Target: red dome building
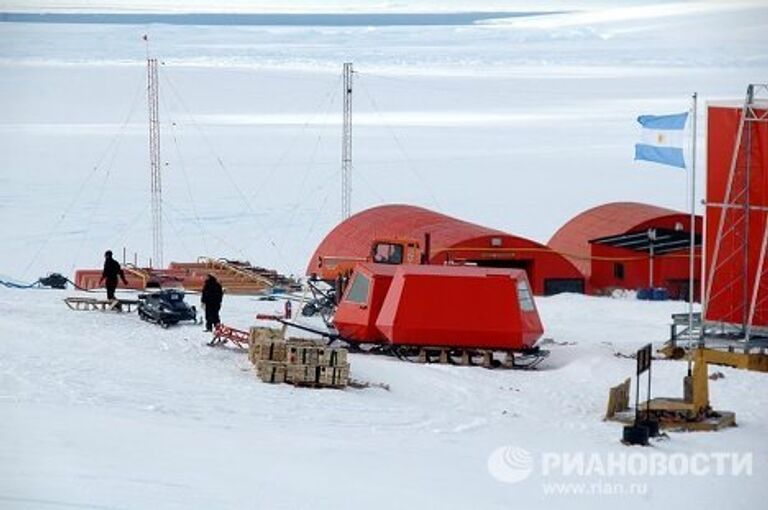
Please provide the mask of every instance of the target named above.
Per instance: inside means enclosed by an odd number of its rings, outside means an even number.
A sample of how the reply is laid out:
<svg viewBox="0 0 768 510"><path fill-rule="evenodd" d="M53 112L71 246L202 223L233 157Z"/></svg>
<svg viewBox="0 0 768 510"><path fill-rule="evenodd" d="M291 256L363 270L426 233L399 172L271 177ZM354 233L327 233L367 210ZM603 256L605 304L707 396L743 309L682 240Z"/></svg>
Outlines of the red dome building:
<svg viewBox="0 0 768 510"><path fill-rule="evenodd" d="M635 289L646 288L650 286L666 288L672 298L687 298L689 278L690 228L690 214L642 203L628 202L616 202L601 205L587 210L577 215L557 231L548 242L548 246L568 259L579 268L587 281L590 293L601 293L614 288ZM702 227L702 218L697 216L695 227L695 294L699 295L700 263L700 250Z"/></svg>
<svg viewBox="0 0 768 510"><path fill-rule="evenodd" d="M335 260L370 260L373 245L376 240L409 240L419 244L424 252L425 262L432 265L455 264L469 264L481 267L516 268L525 270L535 295L547 295L565 291L574 292L584 292L584 276L575 265L548 247L528 239L471 223L419 207L397 204L374 207L352 216L335 227L323 240L311 258L306 274L321 274L325 263ZM419 263L411 258L405 262ZM424 242L429 235L429 242Z"/></svg>

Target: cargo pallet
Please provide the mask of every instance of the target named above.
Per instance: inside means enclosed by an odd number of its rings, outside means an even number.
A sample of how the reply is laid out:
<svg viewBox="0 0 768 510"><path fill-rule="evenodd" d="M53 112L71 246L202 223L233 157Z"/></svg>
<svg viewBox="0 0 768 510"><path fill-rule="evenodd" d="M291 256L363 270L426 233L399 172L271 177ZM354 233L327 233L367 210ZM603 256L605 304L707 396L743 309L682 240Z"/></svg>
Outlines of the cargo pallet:
<svg viewBox="0 0 768 510"><path fill-rule="evenodd" d="M304 339L284 338L284 330L258 327L252 327L249 334L249 359L254 366L260 379L268 383L287 383L297 387L318 388L345 388L349 380L349 366L346 349L328 346Z"/></svg>

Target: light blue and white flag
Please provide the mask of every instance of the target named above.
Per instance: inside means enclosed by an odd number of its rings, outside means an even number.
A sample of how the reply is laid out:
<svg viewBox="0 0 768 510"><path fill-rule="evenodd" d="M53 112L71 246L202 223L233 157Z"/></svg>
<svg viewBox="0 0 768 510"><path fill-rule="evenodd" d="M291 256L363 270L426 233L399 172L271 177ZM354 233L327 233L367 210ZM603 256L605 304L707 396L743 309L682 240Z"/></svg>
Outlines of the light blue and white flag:
<svg viewBox="0 0 768 510"><path fill-rule="evenodd" d="M642 142L635 145L635 160L645 160L682 168L686 168L684 153L684 130L688 116L687 112L685 113L658 116L648 115L639 116L637 120L643 128Z"/></svg>

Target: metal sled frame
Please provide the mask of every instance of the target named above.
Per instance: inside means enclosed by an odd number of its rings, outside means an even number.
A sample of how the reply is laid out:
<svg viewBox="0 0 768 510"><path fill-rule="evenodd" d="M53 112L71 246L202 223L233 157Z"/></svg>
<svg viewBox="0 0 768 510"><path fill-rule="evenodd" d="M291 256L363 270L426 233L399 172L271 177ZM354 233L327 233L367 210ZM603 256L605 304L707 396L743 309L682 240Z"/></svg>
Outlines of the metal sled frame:
<svg viewBox="0 0 768 510"><path fill-rule="evenodd" d="M79 311L105 311L124 312L131 313L140 302L136 300L128 300L120 299L110 300L80 297L69 297L64 299L65 304L72 310Z"/></svg>

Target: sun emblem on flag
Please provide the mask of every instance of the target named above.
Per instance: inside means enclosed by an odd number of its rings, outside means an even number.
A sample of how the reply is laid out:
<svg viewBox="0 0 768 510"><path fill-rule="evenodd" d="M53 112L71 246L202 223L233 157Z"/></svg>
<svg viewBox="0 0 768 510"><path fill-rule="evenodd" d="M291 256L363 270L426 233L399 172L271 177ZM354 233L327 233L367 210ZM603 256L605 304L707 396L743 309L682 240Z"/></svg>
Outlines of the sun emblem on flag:
<svg viewBox="0 0 768 510"><path fill-rule="evenodd" d="M656 137L657 138L657 142L658 144L662 144L666 143L666 135L663 133L658 133Z"/></svg>

